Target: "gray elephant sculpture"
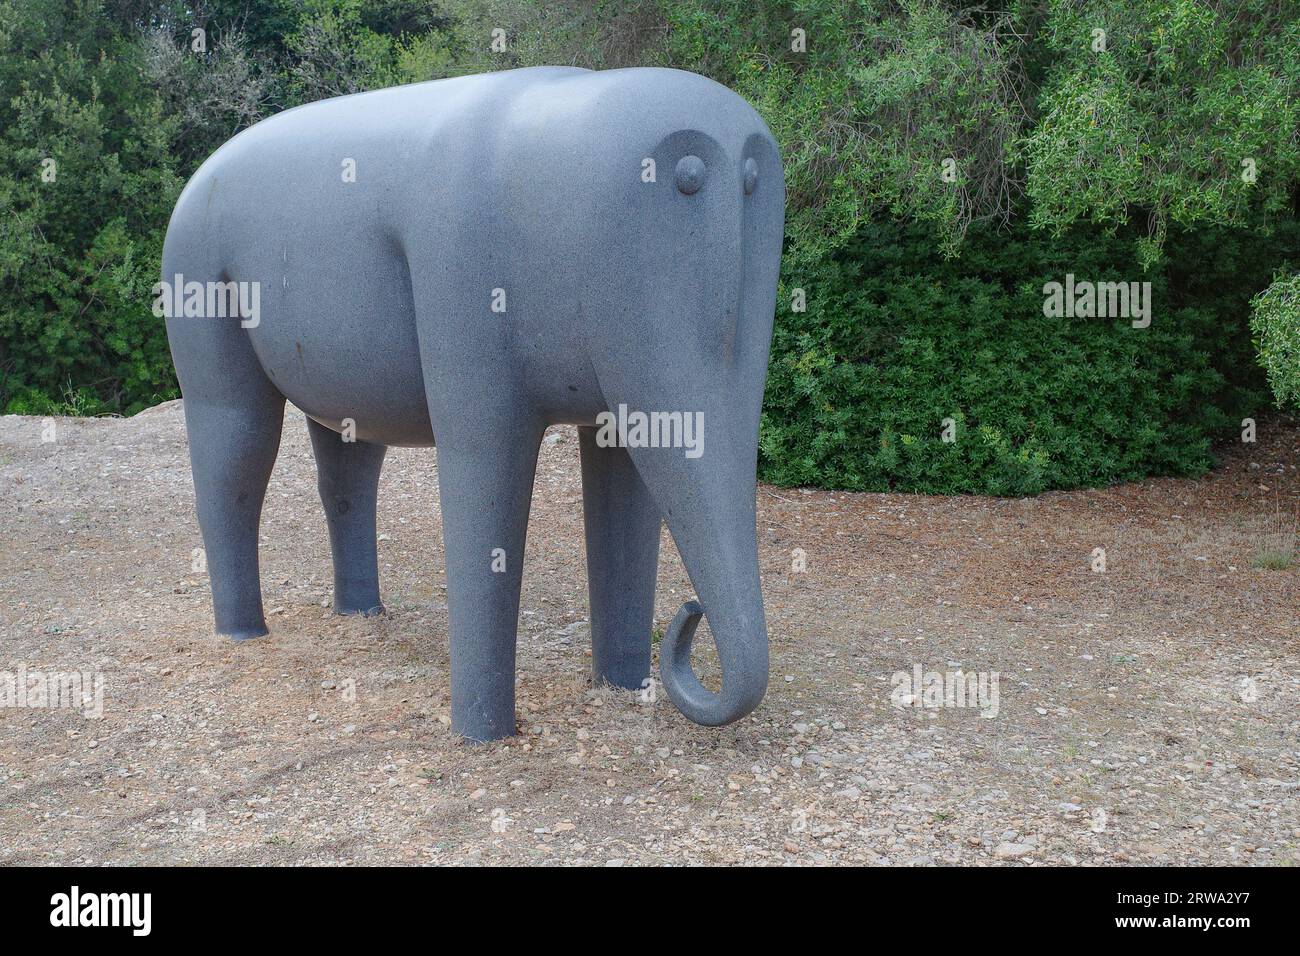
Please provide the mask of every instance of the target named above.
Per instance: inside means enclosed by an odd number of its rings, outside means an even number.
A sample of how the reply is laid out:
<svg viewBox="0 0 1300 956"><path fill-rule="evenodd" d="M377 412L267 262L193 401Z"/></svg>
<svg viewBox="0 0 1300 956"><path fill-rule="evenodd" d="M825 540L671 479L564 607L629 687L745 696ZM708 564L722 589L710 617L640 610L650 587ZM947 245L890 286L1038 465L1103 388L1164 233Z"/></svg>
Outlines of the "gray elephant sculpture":
<svg viewBox="0 0 1300 956"><path fill-rule="evenodd" d="M760 117L740 96L705 78L676 70L535 68L442 80L325 100L281 113L240 133L207 160L184 189L168 228L154 310L164 316L184 402L198 517L204 541L218 633L241 640L266 634L258 570L259 514L278 448L285 399L306 413L333 554L336 612L380 611L376 543L376 491L386 446L437 446L450 630L452 726L471 740L513 735L516 633L525 536L540 438L550 423L575 424L580 437L594 678L622 688L647 686L660 525L666 521L699 599L681 607L660 644L662 683L674 705L698 724L723 725L751 712L767 689L768 647L756 549L755 485L758 426L773 322L784 213L784 181L777 145ZM702 614L714 634L722 673L720 691L706 690L690 667L691 643Z"/></svg>

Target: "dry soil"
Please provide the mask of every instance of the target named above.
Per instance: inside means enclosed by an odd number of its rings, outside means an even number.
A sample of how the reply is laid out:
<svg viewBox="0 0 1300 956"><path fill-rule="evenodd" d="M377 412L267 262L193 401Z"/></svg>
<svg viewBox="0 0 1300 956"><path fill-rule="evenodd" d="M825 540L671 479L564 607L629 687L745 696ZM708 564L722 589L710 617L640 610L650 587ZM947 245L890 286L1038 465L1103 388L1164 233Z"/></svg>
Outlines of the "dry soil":
<svg viewBox="0 0 1300 956"><path fill-rule="evenodd" d="M723 730L692 726L666 701L590 687L577 441L572 429L554 429L541 450L519 622L518 737L492 745L465 745L450 732L446 612L435 451L392 450L386 463L379 520L381 577L388 614L372 619L331 615L329 555L303 419L291 409L263 520L262 571L270 637L237 645L213 635L179 402L119 420L0 418L0 673L89 672L103 681L102 717L71 709L0 707L0 863L206 863L813 864L1296 863L1300 855L1298 796L1300 570L1256 568L1263 554L1293 546L1300 431L1278 422L1201 480L1165 480L1015 500L759 488L759 535L772 654L771 690L755 714ZM997 676L997 708L896 706L895 674L925 671ZM658 586L658 629L692 593L666 533Z"/></svg>

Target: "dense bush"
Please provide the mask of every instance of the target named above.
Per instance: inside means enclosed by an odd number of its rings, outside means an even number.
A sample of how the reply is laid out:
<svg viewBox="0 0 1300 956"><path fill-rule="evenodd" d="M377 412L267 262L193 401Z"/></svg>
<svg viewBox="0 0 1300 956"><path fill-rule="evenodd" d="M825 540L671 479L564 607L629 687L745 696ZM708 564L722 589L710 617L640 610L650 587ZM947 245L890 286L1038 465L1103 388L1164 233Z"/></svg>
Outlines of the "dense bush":
<svg viewBox="0 0 1300 956"><path fill-rule="evenodd" d="M157 277L163 231L182 181L172 158L173 119L164 115L142 72L136 39L116 32L95 6L24 1L0 3L0 274L0 403L11 411L96 410L146 404L174 394L175 386L164 329L150 313L147 296Z"/></svg>
<svg viewBox="0 0 1300 956"><path fill-rule="evenodd" d="M1300 228L1289 227L1273 237L1240 236L1220 252L1231 266L1192 276L1173 266L1143 274L1136 261L1140 250L1127 235L1103 238L1090 230L1073 230L1056 239L1021 228L1008 235L987 228L971 230L960 259L943 258L922 228L870 225L823 267L805 274L807 312L782 310L775 335L762 434L762 471L776 483L838 486L851 489L1016 495L1165 474L1195 474L1211 464L1211 436L1237 430L1244 415L1257 415L1268 407L1256 375L1236 376L1234 370L1252 367L1250 341L1242 329L1252 291L1268 281L1267 263L1300 246ZM1089 281L1150 280L1153 306L1149 328L1134 328L1129 319L1045 317L1044 284L1064 281L1067 272ZM1205 237L1175 233L1169 240L1169 262L1206 261Z"/></svg>
<svg viewBox="0 0 1300 956"><path fill-rule="evenodd" d="M185 179L226 138L265 115L315 98L422 79L550 62L587 66L670 65L701 72L740 91L764 114L783 148L789 197L782 289L764 417L761 470L767 480L862 488L1019 493L1206 468L1214 438L1234 434L1241 415L1260 412L1262 376L1251 354L1248 304L1275 276L1300 269L1295 223L1300 211L1300 6L1268 0L999 0L978 4L947 0L610 0L0 0L0 411L131 412L177 393L162 325L148 309L167 217ZM1153 324L1044 317L1042 285L1064 277L1153 282ZM1295 290L1284 284L1259 300L1257 334L1276 384L1289 354L1272 335ZM806 290L807 312L788 308L794 288ZM492 30L505 30L507 50L491 50ZM953 418L956 442L940 440L945 418Z"/></svg>
<svg viewBox="0 0 1300 956"><path fill-rule="evenodd" d="M1255 335L1260 358L1267 374L1268 381L1278 405L1300 406L1300 273L1290 276L1280 276L1252 301L1251 327Z"/></svg>

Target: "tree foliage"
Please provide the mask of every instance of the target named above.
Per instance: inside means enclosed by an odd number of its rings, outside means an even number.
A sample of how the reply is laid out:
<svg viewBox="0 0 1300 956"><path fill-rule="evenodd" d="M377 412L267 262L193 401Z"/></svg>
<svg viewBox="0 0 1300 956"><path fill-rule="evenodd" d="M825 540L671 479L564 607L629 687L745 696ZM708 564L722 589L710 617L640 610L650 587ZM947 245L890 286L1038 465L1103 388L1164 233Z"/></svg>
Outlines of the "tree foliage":
<svg viewBox="0 0 1300 956"><path fill-rule="evenodd" d="M425 79L547 63L599 68L668 65L706 74L744 94L767 120L783 149L789 200L781 295L764 418L761 469L769 480L850 487L1012 493L1204 469L1215 438L1233 433L1235 415L1257 412L1264 381L1251 355L1251 326L1278 398L1296 400L1294 274L1300 267L1300 5L1278 0L713 0L445 0L0 0L0 410L128 413L176 394L164 330L149 308L167 218L184 181L219 144L264 116L313 99ZM1156 301L1152 327L1141 331L1122 321L1049 319L1042 314L1042 285L1069 272L1095 280L1151 281ZM956 423L953 443L940 438L946 418ZM798 289L808 309L791 309Z"/></svg>
<svg viewBox="0 0 1300 956"><path fill-rule="evenodd" d="M1280 275L1263 291L1252 300L1251 328L1255 335L1261 362L1278 405L1300 406L1300 272L1290 276Z"/></svg>

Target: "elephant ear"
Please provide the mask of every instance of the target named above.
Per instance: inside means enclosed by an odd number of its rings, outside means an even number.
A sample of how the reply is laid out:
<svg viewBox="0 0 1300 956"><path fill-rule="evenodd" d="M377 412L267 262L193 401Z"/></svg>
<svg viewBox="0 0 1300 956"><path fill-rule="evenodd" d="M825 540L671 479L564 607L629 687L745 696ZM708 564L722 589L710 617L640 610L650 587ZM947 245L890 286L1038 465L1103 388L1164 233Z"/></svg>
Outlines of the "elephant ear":
<svg viewBox="0 0 1300 956"><path fill-rule="evenodd" d="M713 377L731 365L742 280L741 209L742 190L738 170L713 138L696 130L684 130L666 137L639 163L627 162L627 174L609 184L612 194L587 222L599 223L585 249L591 260L577 273L585 277L579 307L590 358L611 408L621 401L648 403L642 410L679 408L681 399L706 394L721 384ZM689 159L698 178L689 194L679 189L677 166ZM645 177L646 162L652 163L653 179Z"/></svg>

